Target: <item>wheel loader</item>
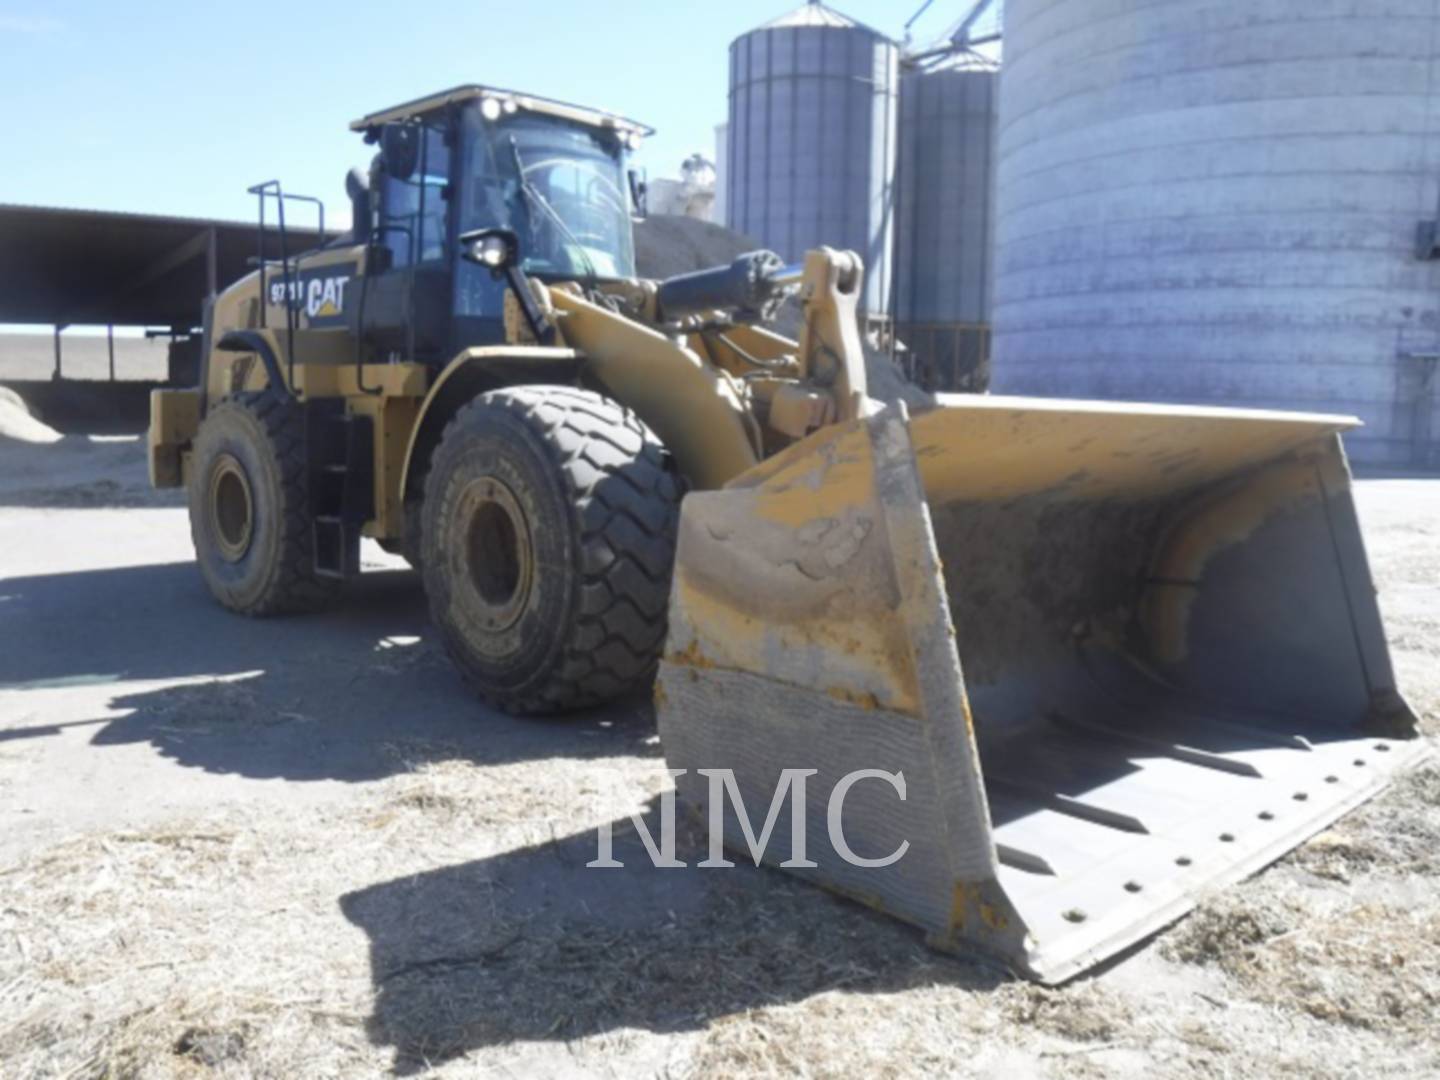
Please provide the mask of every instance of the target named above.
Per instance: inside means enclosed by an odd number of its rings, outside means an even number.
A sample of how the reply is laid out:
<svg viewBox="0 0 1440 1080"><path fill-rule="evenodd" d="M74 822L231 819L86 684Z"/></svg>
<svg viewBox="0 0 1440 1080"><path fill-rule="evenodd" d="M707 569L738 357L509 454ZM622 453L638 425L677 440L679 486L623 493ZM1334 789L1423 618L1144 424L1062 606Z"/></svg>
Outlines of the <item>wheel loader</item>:
<svg viewBox="0 0 1440 1080"><path fill-rule="evenodd" d="M749 819L800 773L791 834L777 828L759 857L920 926L938 948L980 950L1041 981L1062 981L1183 915L1205 891L1256 871L1377 792L1421 751L1413 715L1396 689L1340 436L1357 422L1341 416L982 396L943 396L916 412L870 399L855 310L864 268L855 254L820 248L795 267L761 251L726 266L656 282L635 278L631 220L643 193L624 163L648 129L610 113L505 90L470 85L367 116L352 125L377 150L369 170L348 176L354 227L318 249L264 262L207 306L200 386L156 393L148 446L154 484L186 487L199 570L221 605L257 617L318 608L359 571L362 536L405 555L420 572L439 637L466 681L485 702L519 715L567 712L654 687L660 735L680 795L742 852L754 833ZM781 300L798 291L805 315L799 342L765 329ZM274 182L253 189L281 235L297 203ZM716 800L708 780L719 769L735 780Z"/></svg>

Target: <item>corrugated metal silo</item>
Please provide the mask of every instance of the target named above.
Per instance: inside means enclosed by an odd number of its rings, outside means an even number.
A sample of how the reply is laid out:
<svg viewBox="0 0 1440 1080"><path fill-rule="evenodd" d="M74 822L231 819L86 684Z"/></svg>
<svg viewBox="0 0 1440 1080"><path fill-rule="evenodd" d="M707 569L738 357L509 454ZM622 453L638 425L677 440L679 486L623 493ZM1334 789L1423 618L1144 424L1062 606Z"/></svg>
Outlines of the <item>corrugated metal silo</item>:
<svg viewBox="0 0 1440 1080"><path fill-rule="evenodd" d="M715 125L715 153L716 175L715 201L710 221L722 225L727 224L728 202L728 180L730 171L728 123Z"/></svg>
<svg viewBox="0 0 1440 1080"><path fill-rule="evenodd" d="M913 378L934 390L981 390L988 380L989 328L992 276L995 143L998 71L995 64L972 53L960 53L938 67L906 71L901 82L894 313L897 335L908 348L906 364Z"/></svg>
<svg viewBox="0 0 1440 1080"><path fill-rule="evenodd" d="M867 273L862 310L871 316L886 313L891 290L892 213L898 85L898 48L884 36L819 3L810 3L737 39L731 46L726 224L792 260L819 245L855 250L865 258Z"/></svg>
<svg viewBox="0 0 1440 1080"><path fill-rule="evenodd" d="M1416 258L1417 223L1435 218L1440 181L1440 84L1435 82L1440 16L1431 0L1374 0L1340 5L1299 0L1145 0L1010 0L1007 11L999 141L994 386L1012 392L1354 412L1368 425L1346 440L1354 460L1391 465L1440 464L1434 355L1440 352L1440 263Z"/></svg>

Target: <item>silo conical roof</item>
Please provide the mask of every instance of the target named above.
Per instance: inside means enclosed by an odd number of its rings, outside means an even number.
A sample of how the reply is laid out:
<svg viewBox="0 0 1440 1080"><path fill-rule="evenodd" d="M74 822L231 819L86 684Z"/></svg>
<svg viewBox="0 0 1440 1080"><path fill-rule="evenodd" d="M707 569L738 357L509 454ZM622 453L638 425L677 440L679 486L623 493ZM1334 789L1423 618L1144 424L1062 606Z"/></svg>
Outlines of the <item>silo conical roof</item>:
<svg viewBox="0 0 1440 1080"><path fill-rule="evenodd" d="M822 3L811 1L763 25L757 29L764 30L803 27L824 27L846 29L856 29L882 35L865 25Z"/></svg>

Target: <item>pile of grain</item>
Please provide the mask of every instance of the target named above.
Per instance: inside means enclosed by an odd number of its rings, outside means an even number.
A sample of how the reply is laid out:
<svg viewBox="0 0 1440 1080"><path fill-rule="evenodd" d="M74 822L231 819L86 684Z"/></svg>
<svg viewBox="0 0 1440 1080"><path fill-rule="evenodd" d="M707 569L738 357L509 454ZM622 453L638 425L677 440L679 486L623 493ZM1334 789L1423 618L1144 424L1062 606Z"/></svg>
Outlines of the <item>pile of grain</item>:
<svg viewBox="0 0 1440 1080"><path fill-rule="evenodd" d="M0 439L10 439L30 443L51 443L59 441L61 437L59 433L31 415L23 400L17 393L0 385Z"/></svg>

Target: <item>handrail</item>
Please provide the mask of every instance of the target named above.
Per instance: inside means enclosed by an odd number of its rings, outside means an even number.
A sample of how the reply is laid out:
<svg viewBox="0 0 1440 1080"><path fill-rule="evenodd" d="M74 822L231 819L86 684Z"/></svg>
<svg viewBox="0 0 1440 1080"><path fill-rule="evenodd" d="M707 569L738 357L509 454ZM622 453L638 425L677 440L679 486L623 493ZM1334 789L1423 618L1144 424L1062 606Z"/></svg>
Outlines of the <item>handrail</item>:
<svg viewBox="0 0 1440 1080"><path fill-rule="evenodd" d="M260 325L262 329L268 328L268 305L265 207L268 196L276 200L278 226L280 241L280 256L286 324L287 371L289 388L293 394L295 357L294 338L298 316L295 306L295 290L292 280L285 215L285 201L310 203L317 207L319 238L323 245L325 234L325 203L317 197L284 192L280 180L276 179L256 184L246 189L247 193L257 196L259 212L258 259L260 275Z"/></svg>

